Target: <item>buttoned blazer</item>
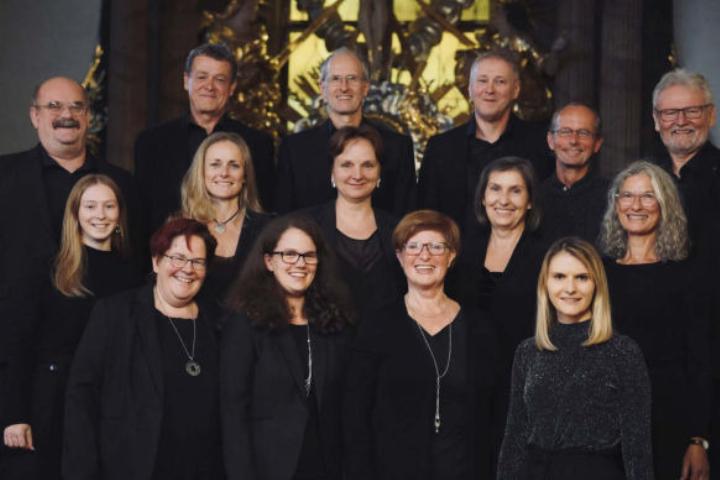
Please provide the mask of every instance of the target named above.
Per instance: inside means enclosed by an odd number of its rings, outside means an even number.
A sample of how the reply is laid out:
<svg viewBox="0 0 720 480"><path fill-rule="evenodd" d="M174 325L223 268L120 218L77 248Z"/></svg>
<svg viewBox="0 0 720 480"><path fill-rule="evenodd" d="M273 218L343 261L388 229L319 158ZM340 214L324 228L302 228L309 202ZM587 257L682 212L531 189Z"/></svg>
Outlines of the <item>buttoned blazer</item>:
<svg viewBox="0 0 720 480"><path fill-rule="evenodd" d="M278 175L276 199L276 207L279 212L284 213L324 203L336 197L330 181L332 162L329 151L329 142L332 130L331 125L326 121L314 127L285 137L280 144L278 159ZM399 217L411 210L414 206L416 180L413 147L411 137L393 132L378 124L364 120L364 122L377 129L383 140L383 151L380 157L381 167L381 185L373 193L373 206L394 214Z"/></svg>
<svg viewBox="0 0 720 480"><path fill-rule="evenodd" d="M245 314L236 314L227 319L221 344L221 383L220 387L224 458L228 480L289 480L293 477L303 443L306 425L309 414L304 384L304 372L296 342L288 328L271 330L253 325ZM334 334L323 334L311 328L313 387L317 405L324 460L329 480L340 480L341 434L340 425L341 395L350 335L349 328Z"/></svg>
<svg viewBox="0 0 720 480"><path fill-rule="evenodd" d="M63 468L63 478L70 480L98 479L109 480L151 480L160 437L164 405L163 363L153 299L153 284L98 301L93 311L84 335L76 351L69 377L66 399Z"/></svg>

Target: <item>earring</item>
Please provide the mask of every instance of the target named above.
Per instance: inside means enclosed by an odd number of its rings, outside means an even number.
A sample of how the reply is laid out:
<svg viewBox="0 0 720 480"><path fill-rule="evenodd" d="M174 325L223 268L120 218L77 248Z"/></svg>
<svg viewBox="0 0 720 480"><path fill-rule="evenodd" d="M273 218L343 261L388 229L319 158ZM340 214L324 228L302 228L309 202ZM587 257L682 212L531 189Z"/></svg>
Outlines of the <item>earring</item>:
<svg viewBox="0 0 720 480"><path fill-rule="evenodd" d="M334 190L336 188L336 184L334 179L335 178L331 177L331 185Z"/></svg>
<svg viewBox="0 0 720 480"><path fill-rule="evenodd" d="M119 225L116 225L115 230L114 228L114 232L116 235L120 235L121 233L121 229Z"/></svg>
<svg viewBox="0 0 720 480"><path fill-rule="evenodd" d="M381 179L378 179L376 186L376 188L378 188L379 190L381 183Z"/></svg>

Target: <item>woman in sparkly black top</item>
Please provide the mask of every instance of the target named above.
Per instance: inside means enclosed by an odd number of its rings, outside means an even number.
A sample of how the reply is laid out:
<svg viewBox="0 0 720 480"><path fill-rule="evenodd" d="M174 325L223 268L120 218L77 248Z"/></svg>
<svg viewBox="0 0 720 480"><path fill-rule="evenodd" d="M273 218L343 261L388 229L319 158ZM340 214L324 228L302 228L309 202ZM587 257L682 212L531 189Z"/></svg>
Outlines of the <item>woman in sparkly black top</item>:
<svg viewBox="0 0 720 480"><path fill-rule="evenodd" d="M228 480L341 480L340 421L341 397L350 332L347 296L335 273L333 257L316 224L304 215L288 215L275 220L266 226L249 255L239 282L229 293L228 304L237 313L228 319L223 332L221 354L221 401L225 466Z"/></svg>
<svg viewBox="0 0 720 480"><path fill-rule="evenodd" d="M69 194L64 215L61 244L56 258L52 275L37 294L37 301L19 314L17 323L23 330L18 332L16 354L11 357L8 370L9 384L4 421L11 423L4 431L4 444L17 450L3 454L6 479L60 479L64 401L68 371L77 346L96 300L138 285L139 276L127 254L127 226L125 205L119 189L113 180L104 175L90 174L79 180Z"/></svg>
<svg viewBox="0 0 720 480"><path fill-rule="evenodd" d="M572 237L559 240L551 246L544 259L538 281L536 334L522 343L517 349L513 366L510 407L498 467L498 480L650 480L654 478L652 459L650 424L650 384L642 353L634 340L613 333L606 278L600 258L588 242Z"/></svg>

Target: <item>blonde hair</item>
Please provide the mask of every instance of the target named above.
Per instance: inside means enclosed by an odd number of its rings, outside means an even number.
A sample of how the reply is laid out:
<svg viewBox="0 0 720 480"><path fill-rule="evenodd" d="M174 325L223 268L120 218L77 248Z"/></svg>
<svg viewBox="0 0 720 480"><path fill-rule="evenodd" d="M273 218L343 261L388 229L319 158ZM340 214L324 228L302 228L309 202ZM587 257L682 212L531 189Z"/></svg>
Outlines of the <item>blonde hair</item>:
<svg viewBox="0 0 720 480"><path fill-rule="evenodd" d="M104 185L111 189L115 196L118 206L119 216L116 230L111 237L111 249L123 255L128 255L126 210L123 197L117 185L110 177L100 174L91 174L83 177L75 184L68 197L65 208L62 227L61 242L59 250L55 258L52 281L55 288L67 297L86 297L93 294L83 283L86 270L87 259L82 239L82 231L79 220L79 211L82 197L88 188L97 185Z"/></svg>
<svg viewBox="0 0 720 480"><path fill-rule="evenodd" d="M538 280L537 289L537 305L535 343L538 349L543 350L556 351L557 347L550 340L549 331L552 325L557 322L557 315L555 309L550 301L547 290L547 280L549 273L549 266L553 258L560 253L567 253L582 263L587 269L589 274L595 285L595 290L592 302L592 316L590 320L590 331L588 337L582 345L587 347L608 341L613 334L608 286L606 276L602 262L597 252L591 244L576 237L565 237L552 244L544 258Z"/></svg>
<svg viewBox="0 0 720 480"><path fill-rule="evenodd" d="M215 215L212 200L205 186L205 159L208 149L214 144L227 141L235 145L240 151L243 163L244 173L244 184L238 202L238 206L261 212L262 208L258 196L254 169L251 154L248 145L241 136L232 132L216 132L207 137L200 145L195 154L191 165L184 177L181 188L182 206L182 212L183 216L194 219L206 224L214 220Z"/></svg>

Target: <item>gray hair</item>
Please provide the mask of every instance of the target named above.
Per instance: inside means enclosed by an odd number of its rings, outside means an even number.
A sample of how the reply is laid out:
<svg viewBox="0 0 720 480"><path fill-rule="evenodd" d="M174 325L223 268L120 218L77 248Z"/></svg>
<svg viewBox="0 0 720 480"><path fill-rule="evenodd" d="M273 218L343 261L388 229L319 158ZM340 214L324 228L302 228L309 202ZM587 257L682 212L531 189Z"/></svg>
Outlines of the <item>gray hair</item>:
<svg viewBox="0 0 720 480"><path fill-rule="evenodd" d="M663 91L671 86L680 85L699 90L703 93L707 104L713 104L713 95L709 85L706 79L702 74L679 68L664 74L655 87L652 96L653 109L657 108L658 98Z"/></svg>
<svg viewBox="0 0 720 480"><path fill-rule="evenodd" d="M553 133L558 129L558 125L559 117L563 110L569 107L583 107L589 110L594 116L594 126L596 135L600 136L601 132L601 119L598 112L592 107L587 104L580 102L573 101L566 104L560 108L555 111L552 116L550 124L550 132Z"/></svg>
<svg viewBox="0 0 720 480"><path fill-rule="evenodd" d="M616 175L608 192L607 205L600 231L599 244L604 254L615 259L623 258L627 251L627 233L621 224L615 207L616 197L625 181L631 176L642 174L649 178L660 208L660 219L657 229L656 254L661 261L678 261L687 258L689 246L686 215L676 186L671 176L660 167L646 161L638 161L631 164Z"/></svg>
<svg viewBox="0 0 720 480"><path fill-rule="evenodd" d="M355 58L360 64L362 68L363 78L364 81L368 81L370 77L369 74L369 69L363 58L354 50L347 47L340 47L332 52L322 63L320 69L320 81L324 83L329 73L329 66L333 58L338 55L349 55Z"/></svg>
<svg viewBox="0 0 720 480"><path fill-rule="evenodd" d="M502 60L510 66L518 82L520 78L520 70L516 56L513 52L503 49L494 49L478 54L473 61L470 69L469 82L471 86L476 76L479 64L488 59L495 59Z"/></svg>
<svg viewBox="0 0 720 480"><path fill-rule="evenodd" d="M233 52L223 43L214 44L210 43L205 43L191 50L186 59L184 67L184 73L190 75L194 59L199 56L206 56L218 61L223 61L228 63L231 68L231 82L235 81L237 77L237 63Z"/></svg>

